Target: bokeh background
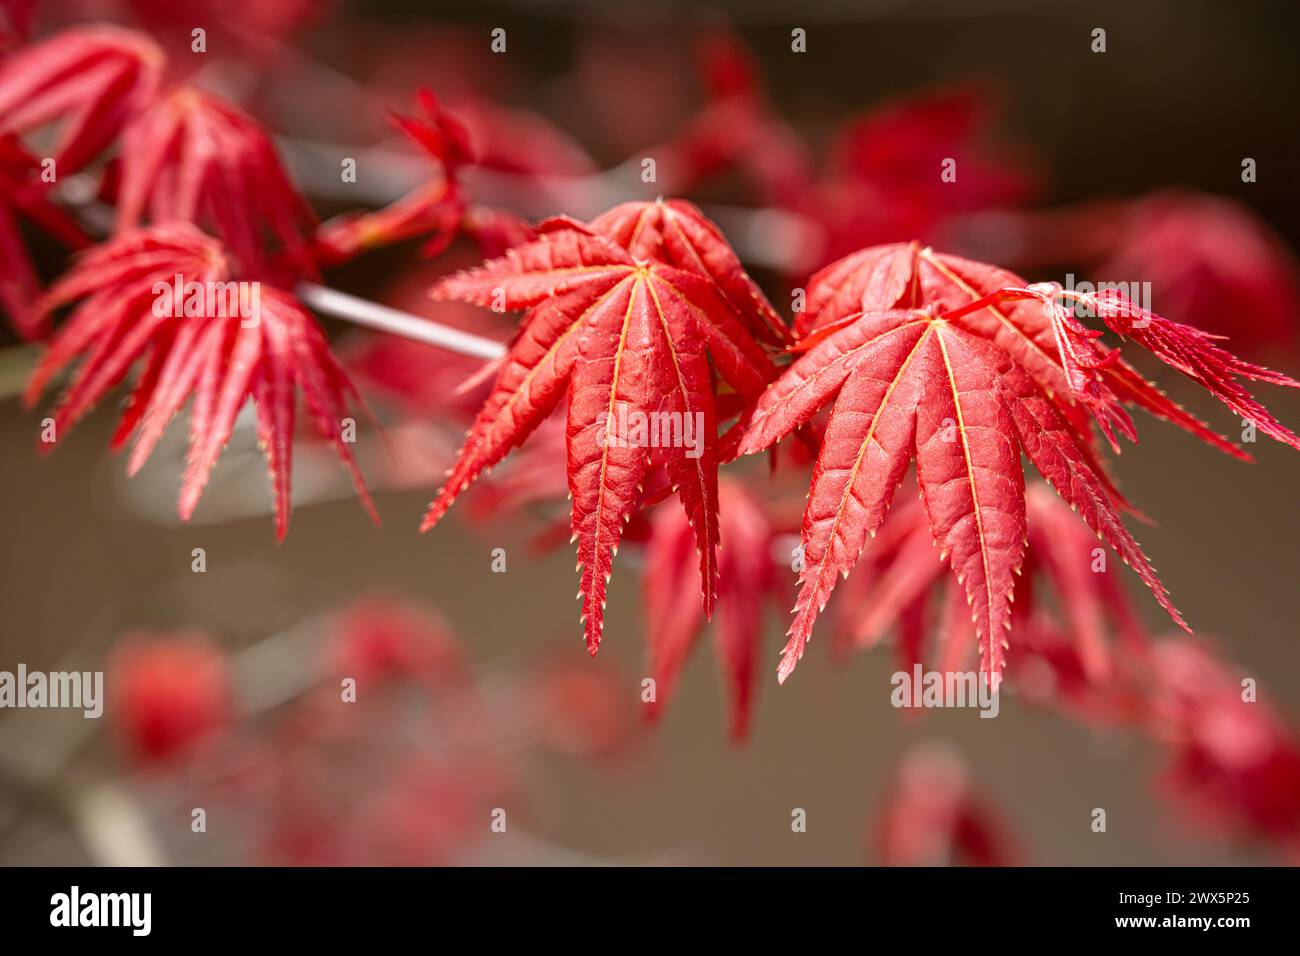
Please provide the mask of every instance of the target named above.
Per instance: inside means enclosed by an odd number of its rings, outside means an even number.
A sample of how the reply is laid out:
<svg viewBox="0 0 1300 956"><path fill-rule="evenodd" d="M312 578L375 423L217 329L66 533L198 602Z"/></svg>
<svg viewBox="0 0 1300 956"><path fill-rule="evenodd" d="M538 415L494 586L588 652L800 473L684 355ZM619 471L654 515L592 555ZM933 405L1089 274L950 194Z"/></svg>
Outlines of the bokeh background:
<svg viewBox="0 0 1300 956"><path fill-rule="evenodd" d="M197 630L272 687L269 703L236 681L234 710L276 737L283 700L319 669L336 611L377 592L436 609L456 635L491 707L510 712L512 731L490 745L510 763L510 795L488 800L527 824L450 854L456 862L661 862L743 864L853 864L872 861L867 832L901 758L920 741L943 741L964 757L974 781L1020 837L1028 862L1048 864L1220 864L1277 861L1269 846L1218 840L1172 813L1152 789L1161 754L1134 735L1089 730L1011 699L995 721L962 710L904 720L888 703L893 659L884 650L835 662L815 643L794 678L778 689L772 669L786 622L769 615L752 739L739 749L726 741L723 689L707 648L699 649L659 727L643 728L634 711L644 652L637 548L626 549L611 585L604 647L594 662L582 650L571 552L530 550L533 527L513 520L472 527L459 513L425 536L415 530L438 476L445 435L418 433L429 454L376 494L385 526L374 528L348 493L328 453L299 452L295 517L286 542L274 543L264 471L250 429L237 433L191 526L173 519L181 449L165 447L134 481L106 451L114 416L104 407L46 459L35 454L39 416L12 397L32 354L10 337L0 359L0 502L0 669L102 669L125 634ZM285 40L313 64L314 92L304 96L296 62L261 69L230 67L222 80L247 91L261 118L298 144L379 137L383 114L356 116L357 86L402 109L413 86L485 83L500 101L538 111L584 146L600 167L612 167L658 140L700 106L690 46L699 33L726 25L753 50L771 107L816 145L839 123L896 95L974 79L1001 105L996 134L1029 158L1042 207L1184 187L1229 197L1251 208L1292 248L1300 247L1299 129L1292 119L1300 74L1293 2L1070 3L982 0L928 3L806 0L793 12L788 3L636 4L335 2ZM1124 491L1157 522L1137 533L1187 620L1261 684L1273 707L1300 720L1300 508L1300 455L1262 439L1242 465L1149 418L1116 466ZM120 737L112 710L99 722L53 711L0 713L0 863L320 861L268 851L272 822L202 772L142 769ZM330 277L339 288L421 310L414 288L431 275L414 245L375 253ZM574 717L522 706L572 668L608 678ZM399 761L429 743L401 708L376 730ZM345 751L352 742L326 761L359 792L390 779ZM612 112L598 77L603 64L645 81ZM1231 435L1233 418L1166 373L1159 381ZM700 201L740 207L744 190L725 178L696 192ZM593 745L572 725L593 719L622 727L617 745ZM1283 422L1300 423L1300 395L1260 391ZM508 29L506 64L473 54L498 25ZM386 468L381 440L367 431L360 440L364 467ZM1295 373L1300 361L1283 342L1256 355ZM191 806L241 807L239 813L210 809L206 835L189 831ZM310 184L312 152L287 149L293 170ZM1162 628L1160 610L1126 579L1149 625ZM346 207L342 196L311 195L322 216ZM793 26L808 29L808 53L789 52ZM1108 833L1090 832L1091 808L1108 809ZM755 268L775 298L785 290L775 270ZM341 349L363 334L330 320ZM1107 53L1090 52L1090 30L1107 29ZM1258 160L1258 182L1240 181L1244 156ZM762 482L765 468L742 464L727 470ZM807 809L807 832L790 831L794 807ZM194 547L206 549L207 573L190 571ZM492 573L492 549L509 554L508 572ZM98 4L124 23L131 5ZM473 249L456 248L451 262L472 263ZM370 856L382 862L440 862L430 859ZM621 112L627 127L612 133L607 119ZM58 269L57 250L48 249L41 266ZM37 23L68 22L52 8ZM342 787L332 776L303 786ZM551 735L558 746L520 744Z"/></svg>

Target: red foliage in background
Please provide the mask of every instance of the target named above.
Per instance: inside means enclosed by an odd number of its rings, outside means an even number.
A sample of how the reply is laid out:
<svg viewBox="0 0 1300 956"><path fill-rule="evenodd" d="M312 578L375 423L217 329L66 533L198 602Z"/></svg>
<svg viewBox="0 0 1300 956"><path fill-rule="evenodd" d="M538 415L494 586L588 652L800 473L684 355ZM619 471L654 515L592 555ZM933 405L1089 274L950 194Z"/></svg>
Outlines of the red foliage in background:
<svg viewBox="0 0 1300 956"><path fill-rule="evenodd" d="M868 840L875 860L885 866L938 866L953 865L992 866L1024 865L1020 852L1005 820L970 780L970 772L960 758L946 750L932 746L909 753L900 766L890 792L874 820Z"/></svg>
<svg viewBox="0 0 1300 956"><path fill-rule="evenodd" d="M194 750L212 741L214 735L229 723L233 714L233 688L224 657L219 648L200 635L174 635L130 635L115 651L107 667L106 681L113 697L112 709L121 737L131 757L148 766L194 756Z"/></svg>

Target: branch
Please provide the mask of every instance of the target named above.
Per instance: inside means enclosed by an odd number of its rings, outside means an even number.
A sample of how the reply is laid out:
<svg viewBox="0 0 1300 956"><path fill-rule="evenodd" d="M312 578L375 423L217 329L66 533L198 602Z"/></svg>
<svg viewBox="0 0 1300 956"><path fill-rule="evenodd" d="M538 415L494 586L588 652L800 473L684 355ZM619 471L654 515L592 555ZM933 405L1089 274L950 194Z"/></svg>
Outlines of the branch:
<svg viewBox="0 0 1300 956"><path fill-rule="evenodd" d="M304 282L296 285L295 292L307 304L319 312L360 325L386 332L461 354L487 360L495 360L505 354L506 348L502 342L452 328L430 320L320 285Z"/></svg>

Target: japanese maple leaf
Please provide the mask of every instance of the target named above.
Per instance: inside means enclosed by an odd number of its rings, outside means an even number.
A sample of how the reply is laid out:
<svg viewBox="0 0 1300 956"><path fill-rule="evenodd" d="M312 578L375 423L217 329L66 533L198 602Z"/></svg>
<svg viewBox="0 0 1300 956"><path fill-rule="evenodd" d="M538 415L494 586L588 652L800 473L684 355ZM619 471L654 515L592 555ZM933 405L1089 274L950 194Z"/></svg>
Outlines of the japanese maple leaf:
<svg viewBox="0 0 1300 956"><path fill-rule="evenodd" d="M430 257L443 252L461 232L476 240L484 254L498 254L535 236L531 228L512 214L502 210L473 205L461 180L462 169L475 163L475 151L468 129L457 116L447 110L432 91L422 90L417 94L417 115L390 114L391 122L435 162L427 180L393 203L377 211L340 216L324 224L317 233L317 254L324 266L346 261L366 249L417 237L426 237L423 253Z"/></svg>
<svg viewBox="0 0 1300 956"><path fill-rule="evenodd" d="M23 48L0 63L0 133L23 135L51 124L60 126L53 154L59 176L66 176L83 168L115 140L132 117L153 99L159 84L164 62L163 52L144 34L111 26L97 25L71 28L37 44Z"/></svg>
<svg viewBox="0 0 1300 956"><path fill-rule="evenodd" d="M715 229L689 203L635 203L611 211L586 227L572 221L551 222L537 239L475 269L448 278L433 288L435 298L455 298L501 309L528 310L484 406L472 426L459 457L421 525L430 529L470 484L529 435L566 398L568 482L572 500L571 530L577 542L587 647L594 654L601 639L606 586L624 525L638 505L639 489L652 465L664 467L696 533L705 615L712 614L717 578L717 451L714 371L744 397L755 398L776 371L754 336L776 337L762 319L773 312ZM619 421L631 414L677 414L702 423L699 449L647 447L634 434L618 435Z"/></svg>
<svg viewBox="0 0 1300 956"><path fill-rule="evenodd" d="M747 736L756 672L754 668L763 631L763 605L766 598L779 596L781 579L771 557L775 531L762 504L738 482L724 479L719 482L721 540L726 542L719 555L718 625L714 629L715 651L730 692L730 731L733 741L740 742ZM679 598L689 591L696 548L694 533L687 518L679 509L659 508L652 515L650 540L645 553L644 604L649 646L649 672L656 680L656 700L646 713L656 719L673 693L680 672L706 621L699 604Z"/></svg>
<svg viewBox="0 0 1300 956"><path fill-rule="evenodd" d="M188 221L219 237L231 251L240 272L265 272L272 266L273 254L265 239L270 234L290 257L302 264L317 221L282 166L272 140L260 124L219 98L191 87L181 87L157 102L127 125L122 137L117 227L121 231L148 222Z"/></svg>
<svg viewBox="0 0 1300 956"><path fill-rule="evenodd" d="M33 309L40 292L40 282L24 242L21 227L22 219L34 223L72 248L81 248L89 242L75 220L49 199L48 185L39 180L41 167L15 136L2 136L0 140L0 252L6 263L0 278L0 303L18 333L26 340L43 338L48 332L47 325Z"/></svg>
<svg viewBox="0 0 1300 956"><path fill-rule="evenodd" d="M869 535L879 528L913 457L933 536L965 592L975 623L984 671L1001 674L1014 576L1021 570L1026 541L1022 452L1096 533L1132 566L1177 623L1184 627L1151 566L1119 518L1123 504L1093 451L1089 411L1103 423L1127 420L1119 404L1133 402L1229 451L1234 448L1174 404L1118 357L1078 335L1066 348L1052 294L996 267L935 253L914 243L862 250L818 273L808 287L809 318L802 317L806 351L761 398L745 425L739 453L757 452L809 421L825 405L833 406L814 473L802 534L805 550L803 585L779 674L783 680L796 664L838 578L852 570ZM1237 412L1250 415L1262 431L1294 445L1297 440L1247 394L1234 375L1291 385L1291 379L1237 360L1190 330L1111 297L1095 296L1087 302L1109 325L1198 381ZM1080 374L1097 392L1077 391ZM1095 358L1077 359L1085 345Z"/></svg>
<svg viewBox="0 0 1300 956"><path fill-rule="evenodd" d="M830 329L863 311L869 312L915 302L932 302L941 307L971 309L966 319L1013 354L1083 436L1090 412L1115 412L1116 402L1136 406L1185 430L1222 451L1247 462L1251 456L1216 433L1169 398L1117 354L1094 342L1086 347L1077 332L1060 328L1059 313L1044 306L1044 289L1029 290L1028 283L1015 274L991 265L937 253L913 243L872 247L849 255L819 272L808 284L807 309L796 317L795 333L806 339L817 330ZM1074 296L1121 334L1138 325L1132 337L1167 361L1173 356L1147 344L1156 338L1179 334L1184 327L1148 313L1144 316L1111 291L1100 295ZM1238 369L1219 368L1220 373L1267 375L1263 380L1286 385L1286 377L1243 363ZM1209 390L1221 400L1247 405L1229 379ZM1095 367L1084 368L1070 351L1076 348L1091 348L1095 353ZM1099 390L1091 395L1075 391L1080 372ZM1253 405L1260 422L1272 420L1266 411ZM1144 322L1156 327L1144 338L1138 335ZM1205 354L1198 358L1223 363L1223 358ZM1198 377L1176 362L1169 362L1191 377ZM1070 340L1063 349L1062 335ZM1202 385L1212 376L1202 376Z"/></svg>
<svg viewBox="0 0 1300 956"><path fill-rule="evenodd" d="M263 283L259 288L260 305L254 316L197 314L178 317L158 307L157 283L171 287L178 275L188 283L226 282L232 274L225 246L186 223L172 223L123 232L84 253L69 272L51 288L41 305L42 313L75 303L70 319L59 328L28 383L24 400L32 405L52 378L73 360L81 360L53 414L56 442L94 405L122 381L137 361L144 362L111 445L116 451L135 435L127 473L139 471L171 420L191 398L189 453L179 501L179 514L184 521L192 514L219 454L231 436L239 409L251 398L256 406L258 436L267 459L273 488L277 537L282 538L288 527L296 388L302 391L316 431L333 444L353 478L366 511L378 520L341 426L347 399L357 397L315 320L290 293Z"/></svg>

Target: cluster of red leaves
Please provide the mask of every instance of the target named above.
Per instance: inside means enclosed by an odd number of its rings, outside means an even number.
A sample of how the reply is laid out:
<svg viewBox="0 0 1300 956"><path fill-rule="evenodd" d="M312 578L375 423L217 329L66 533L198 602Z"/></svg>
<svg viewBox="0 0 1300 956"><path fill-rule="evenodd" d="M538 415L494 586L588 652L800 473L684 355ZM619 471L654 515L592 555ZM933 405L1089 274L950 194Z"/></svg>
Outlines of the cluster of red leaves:
<svg viewBox="0 0 1300 956"><path fill-rule="evenodd" d="M808 285L807 311L798 320L803 354L761 398L742 423L741 454L760 451L812 420L823 407L833 405L814 472L802 533L806 562L790 638L778 673L783 680L793 670L837 581L854 567L869 537L879 529L912 458L933 539L966 593L986 673L1001 675L1011 618L1011 589L1024 561L1026 532L1023 453L1092 530L1130 564L1177 624L1186 627L1120 515L1126 507L1095 453L1089 411L1103 423L1129 423L1122 404L1135 405L1241 457L1241 453L1167 398L1116 353L1063 321L1063 310L1051 294L1002 269L934 252L914 243L864 249L820 271ZM1295 387L1288 377L1242 362L1196 331L1137 308L1116 294L1103 292L1084 301L1108 326L1181 371L1271 436L1295 446L1297 439L1266 412L1235 379L1239 376Z"/></svg>
<svg viewBox="0 0 1300 956"><path fill-rule="evenodd" d="M1156 678L1156 690L1147 708L1146 730L1169 748L1169 763L1161 782L1167 793L1184 805L1194 818L1235 836L1257 837L1273 849L1281 847L1294 859L1300 859L1300 737L1266 701L1246 697L1242 676L1216 658L1204 645L1168 639L1154 649L1152 670Z"/></svg>
<svg viewBox="0 0 1300 956"><path fill-rule="evenodd" d="M603 757L625 748L632 728L630 694L602 672L543 666L518 674L494 674L492 679L518 682L498 699L479 678L450 627L432 610L384 598L367 598L299 635L319 637L318 677L304 689L291 677L292 696L283 700L263 656L256 687L271 688L275 707L264 711L258 692L242 693L248 670L205 639L179 634L127 639L113 654L108 673L113 694L108 713L134 764L202 784L222 811L246 819L258 853L272 863L306 865L430 865L465 861L488 831L494 806L528 807L519 753L552 753L581 758ZM355 680L356 701L341 702L340 681Z"/></svg>
<svg viewBox="0 0 1300 956"><path fill-rule="evenodd" d="M1300 858L1300 736L1259 690L1247 694L1243 669L1221 659L1209 644L1177 635L1134 647L1121 642L1114 672L1101 680L1086 673L1075 642L1056 622L1042 616L1026 629L1023 648L1027 658L1015 677L1015 686L1030 700L1088 724L1130 729L1154 741L1164 754L1165 769L1157 779L1158 791L1204 832L1259 841L1268 851Z"/></svg>
<svg viewBox="0 0 1300 956"><path fill-rule="evenodd" d="M317 220L281 165L270 137L260 124L217 97L190 87L180 87L153 104L125 128L122 135L116 230L126 232L146 223L187 222L205 229L222 240L230 250L240 274L270 275L275 273L275 253L282 250L297 266L297 272L311 271L305 255ZM269 248L265 237L273 236L280 249Z"/></svg>
<svg viewBox="0 0 1300 956"><path fill-rule="evenodd" d="M26 392L30 403L65 365L82 360L55 413L55 439L125 379L139 359L145 362L112 445L116 448L138 435L128 470L138 471L170 419L192 399L190 453L178 510L188 519L245 400L257 406L258 434L269 463L278 537L288 528L291 459L297 391L303 392L315 430L337 447L371 516L375 514L348 447L341 439L346 403L356 392L331 354L320 327L291 292L295 283L372 245L426 234L430 253L441 251L457 234L471 235L490 254L532 237L532 228L508 213L470 204L458 177L475 155L466 128L426 93L419 100L424 116L394 118L399 127L436 162L427 180L390 207L371 214L342 218L317 230L315 216L282 167L269 133L260 124L215 95L181 85L163 93L164 56L144 35L110 27L74 28L23 50L0 64L0 242L13 256L0 295L17 328L26 337L43 337L55 309L79 303L70 321L60 328ZM40 168L18 138L48 128L58 132L53 159L59 178L86 169L116 144L118 155L106 163L99 195L116 206L115 235L80 258L43 298L17 228L20 215L75 247L86 244L77 225L48 200ZM235 282L260 286L260 310L250 321L203 306L178 317L155 314L155 282L170 283L178 275L184 283Z"/></svg>
<svg viewBox="0 0 1300 956"><path fill-rule="evenodd" d="M136 437L127 469L133 474L141 468L175 414L193 397L188 460L178 507L183 520L191 516L219 455L232 434L239 411L250 397L257 407L258 437L267 458L273 487L277 538L286 533L289 517L291 464L297 390L303 393L316 431L333 444L352 475L361 501L374 520L379 520L341 428L348 398L356 396L315 320L290 293L268 286L260 288L259 316L247 322L237 313L181 322L170 312L156 308L155 282L170 286L178 273L191 282L224 281L232 277L222 244L185 223L174 223L128 231L82 255L76 267L54 286L43 301L43 310L79 303L46 352L29 382L25 400L33 403L53 376L75 359L82 361L54 412L55 435L60 438L96 402L120 383L139 358L147 360L111 444L117 450Z"/></svg>
<svg viewBox="0 0 1300 956"><path fill-rule="evenodd" d="M81 248L87 241L76 222L48 200L52 183L80 171L119 135L128 121L155 94L161 75L162 53L147 37L110 27L84 27L70 30L42 44L20 50L0 63L0 246L7 264L0 285L0 302L18 333L26 339L43 338L49 330L31 311L40 286L19 229L20 216L72 248ZM53 148L45 164L36 162L19 137L57 126ZM10 22L19 27L29 24L31 11L19 8L11 13Z"/></svg>
<svg viewBox="0 0 1300 956"><path fill-rule="evenodd" d="M372 597L345 609L325 625L321 680L268 721L251 714L230 749L229 765L238 775L230 793L235 806L250 814L262 836L260 852L276 865L443 865L461 860L486 834L491 809L518 792L517 768L495 743L496 725L456 637L438 613L404 603ZM345 678L355 681L355 702L340 703L340 685Z"/></svg>
<svg viewBox="0 0 1300 956"><path fill-rule="evenodd" d="M463 175L473 166L534 177L590 173L586 157L550 129L484 103L463 122L428 92L394 124L432 160L429 178L387 208L317 225L259 124L217 97L184 87L162 94L163 55L149 40L123 30L79 27L0 63L0 247L14 258L0 294L23 335L43 335L53 310L73 306L27 390L29 402L70 362L81 362L54 414L57 436L143 364L112 445L136 438L128 469L139 469L171 420L191 398L190 451L179 507L189 517L245 402L252 399L274 489L277 535L285 534L297 391L302 391L316 431L335 444L371 514L374 510L338 425L355 393L315 321L289 291L295 281L377 245L424 237L429 255L466 235L498 259L440 282L434 295L525 315L459 456L423 524L430 528L470 484L564 407L564 429L546 430L545 460L513 477L492 500L513 505L553 490L551 457L563 439L588 650L597 651L613 558L638 512L675 492L683 508L659 507L650 528L646 585L651 666L665 702L702 625L722 599L718 649L731 691L733 737L747 730L762 596L776 592L770 521L752 495L718 480L718 461L767 448L792 431L821 442L804 517L802 586L779 677L792 672L836 583L863 557L873 574L854 581L839 618L854 621L849 641L872 644L896 615L904 657L919 661L945 564L955 573L941 612L944 667L979 649L982 669L1000 676L1013 629L1027 662L1049 667L1073 704L1117 708L1108 688L1115 666L1104 609L1120 606L1111 578L1091 579L1061 550L1090 529L1130 564L1177 624L1185 626L1121 517L1128 509L1098 456L1092 422L1118 451L1118 436L1137 438L1127 406L1140 407L1243 459L1247 456L1162 394L1072 312L1077 306L1187 376L1275 439L1300 446L1237 379L1295 386L1293 379L1235 358L1210 334L1136 307L1118 294L1070 295L990 266L907 244L863 248L814 275L793 331L786 328L714 225L685 201L626 204L585 223L556 218L533 228L508 213L473 203ZM983 100L972 91L929 95L870 114L840 135L824 182L810 186L803 148L765 103L751 59L723 34L704 49L708 106L655 153L680 188L731 169L749 175L766 202L812 216L827 236L821 257L892 237L932 237L949 216L1019 201L1030 180L982 151ZM1114 251L1113 270L1158 271L1172 303L1188 312L1283 299L1268 268L1250 271L1251 244L1225 226L1220 246L1187 253L1186 207L1152 206ZM17 230L20 216L75 247L81 231L48 200L38 166L19 138L54 126L59 175L85 170L118 143L100 194L117 205L116 235L89 252L33 307L37 283ZM154 285L179 275L190 281L264 281L256 324L229 315L179 323L154 311ZM623 412L702 416L702 452L620 445L614 423ZM378 624L356 651L380 673L414 667L406 622ZM1029 585L1011 603L1017 576L1048 581L1066 613L1065 629L1044 623ZM1023 453L1084 520L1073 521L1042 488L1024 489ZM886 515L913 458L922 502ZM697 563L703 601L669 601L693 575ZM958 183L937 183L933 173L947 157L961 161ZM773 357L784 347L801 354L780 376ZM1205 281L1185 261L1226 263ZM718 426L741 412L741 425L721 440ZM1140 645L1131 617L1111 624ZM1198 207L1198 224L1231 219ZM1201 751L1185 763L1203 771Z"/></svg>
<svg viewBox="0 0 1300 956"><path fill-rule="evenodd" d="M528 310L492 389L441 492L430 506L422 527L431 528L470 484L528 436L566 398L568 475L573 503L571 529L577 542L587 646L594 654L601 638L606 585L625 524L639 504L641 488L652 466L663 467L696 535L705 614L711 617L718 575L717 431L719 416L714 372L747 401L755 399L777 372L761 342L780 344L786 336L783 324L715 227L687 202L623 204L587 225L560 219L542 225L539 238L471 271L452 276L434 288L434 297L459 299L499 309ZM704 423L698 458L679 448L645 448L620 440L615 431L620 415L670 413Z"/></svg>
<svg viewBox="0 0 1300 956"><path fill-rule="evenodd" d="M337 447L371 516L375 513L342 433L347 401L356 393L331 353L321 328L291 292L294 282L315 272L312 249L316 219L281 165L270 137L262 126L216 96L183 86L160 95L164 57L147 37L113 27L69 29L0 63L0 132L5 149L0 211L0 244L14 249L15 266L4 285L5 304L24 335L43 335L53 311L75 305L71 319L57 331L26 392L30 404L68 363L81 361L54 414L56 439L144 362L112 444L115 449L137 436L128 470L138 471L172 418L192 399L189 459L179 501L180 515L188 519L246 400L257 406L258 436L269 463L278 537L288 529L290 469L298 390L303 393L315 430ZM119 155L107 165L101 195L117 204L114 236L83 254L43 298L33 301L37 284L15 233L14 210L72 244L81 244L77 228L43 198L35 167L15 137L57 126L58 144L53 157L60 178L85 168L116 142ZM237 283L259 294L251 317L189 298L188 284ZM158 308L157 282L172 288L177 276L187 299L172 303L183 315Z"/></svg>

